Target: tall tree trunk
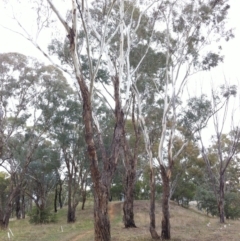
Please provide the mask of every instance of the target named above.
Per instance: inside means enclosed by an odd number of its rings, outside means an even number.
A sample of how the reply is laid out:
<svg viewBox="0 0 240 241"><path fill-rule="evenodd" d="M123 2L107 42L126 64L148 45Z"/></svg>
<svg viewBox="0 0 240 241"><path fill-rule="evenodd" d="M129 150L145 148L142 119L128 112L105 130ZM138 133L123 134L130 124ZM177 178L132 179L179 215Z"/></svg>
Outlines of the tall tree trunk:
<svg viewBox="0 0 240 241"><path fill-rule="evenodd" d="M84 210L86 199L86 190L83 190L82 193L82 205L81 209Z"/></svg>
<svg viewBox="0 0 240 241"><path fill-rule="evenodd" d="M76 221L76 208L73 206L69 207L68 208L67 221L68 223L72 223Z"/></svg>
<svg viewBox="0 0 240 241"><path fill-rule="evenodd" d="M54 211L56 214L57 210L57 204L58 190L57 186L56 184L55 190L54 203Z"/></svg>
<svg viewBox="0 0 240 241"><path fill-rule="evenodd" d="M136 228L134 217L133 205L134 201L134 191L136 175L135 164L135 162L133 158L130 158L129 160L128 167L125 178L124 186L125 190L125 197L123 207L123 211L124 215L123 219L125 227L126 228Z"/></svg>
<svg viewBox="0 0 240 241"><path fill-rule="evenodd" d="M10 216L11 216L12 209L12 205L10 202L6 207L5 209L1 210L0 211L0 228L1 230L6 229L8 228Z"/></svg>
<svg viewBox="0 0 240 241"><path fill-rule="evenodd" d="M109 196L108 191L108 187L102 184L102 183L99 179L99 183L93 182L97 184L94 188L94 217L95 223L94 221L95 233L95 240L98 241L109 241L111 240L110 229L110 223L108 213L108 200Z"/></svg>
<svg viewBox="0 0 240 241"><path fill-rule="evenodd" d="M162 230L161 235L162 239L167 240L168 240L171 238L170 231L170 217L169 206L170 188L170 175L163 165L160 165L161 171L161 176L163 184L162 204Z"/></svg>
<svg viewBox="0 0 240 241"><path fill-rule="evenodd" d="M76 221L76 218L75 213L76 209L74 207L72 199L72 176L70 172L68 174L68 208L67 221L68 223L72 223Z"/></svg>
<svg viewBox="0 0 240 241"><path fill-rule="evenodd" d="M58 197L60 209L63 207L62 196L62 181L60 181L59 186L59 190Z"/></svg>
<svg viewBox="0 0 240 241"><path fill-rule="evenodd" d="M150 217L150 225L149 230L151 234L152 239L160 239L160 237L157 232L156 229L155 211L155 180L154 169L152 168L150 168L150 209L149 213Z"/></svg>
<svg viewBox="0 0 240 241"><path fill-rule="evenodd" d="M225 182L224 174L220 173L220 177L219 194L219 199L218 206L220 221L220 223L224 223L225 221L224 204L225 185L224 181Z"/></svg>
<svg viewBox="0 0 240 241"><path fill-rule="evenodd" d="M26 207L25 200L25 196L23 193L21 196L21 205L22 219L25 219L25 205Z"/></svg>
<svg viewBox="0 0 240 241"><path fill-rule="evenodd" d="M7 210L9 211L5 212L4 216L0 215L0 229L3 230L8 228L10 216L11 216L11 210Z"/></svg>
<svg viewBox="0 0 240 241"><path fill-rule="evenodd" d="M20 203L21 196L19 192L15 198L15 205L16 217L18 220L21 219L21 201Z"/></svg>

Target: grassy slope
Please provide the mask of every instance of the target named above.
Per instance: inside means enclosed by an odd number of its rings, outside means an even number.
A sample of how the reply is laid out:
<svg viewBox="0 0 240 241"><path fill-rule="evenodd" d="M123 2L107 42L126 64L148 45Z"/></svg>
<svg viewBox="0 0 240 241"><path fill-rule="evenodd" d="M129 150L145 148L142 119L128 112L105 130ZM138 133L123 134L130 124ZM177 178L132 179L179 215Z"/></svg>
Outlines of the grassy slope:
<svg viewBox="0 0 240 241"><path fill-rule="evenodd" d="M24 220L14 220L10 222L10 228L14 235L10 240L21 241L88 241L93 240L93 228L92 203L88 203L84 211L78 209L77 218L77 222L73 224L66 224L66 209L60 210L58 213L58 221L56 224L34 225L28 223L28 219ZM171 230L172 240L179 241L211 241L215 240L220 241L240 241L240 221L227 221L226 226L220 225L217 218L210 217L192 210L185 209L173 203L172 202L170 211L171 215ZM122 203L118 202L114 202L110 203L109 213L111 224L112 241L130 241L135 240L144 241L151 241L148 229L148 224L149 220L148 211L149 203L146 201L135 201L135 221L138 228L132 229L124 229L122 222ZM157 229L160 234L161 212L160 205L157 205ZM0 231L0 241L8 240L7 231ZM63 232L61 231L61 227L63 228ZM209 226L206 225L210 222Z"/></svg>

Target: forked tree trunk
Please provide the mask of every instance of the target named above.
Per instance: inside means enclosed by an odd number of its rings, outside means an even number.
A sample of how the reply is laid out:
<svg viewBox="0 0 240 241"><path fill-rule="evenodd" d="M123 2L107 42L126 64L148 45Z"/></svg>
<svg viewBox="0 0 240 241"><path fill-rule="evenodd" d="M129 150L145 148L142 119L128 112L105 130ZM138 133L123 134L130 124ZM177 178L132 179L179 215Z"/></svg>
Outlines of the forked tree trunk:
<svg viewBox="0 0 240 241"><path fill-rule="evenodd" d="M161 238L164 240L168 240L171 238L170 231L170 216L169 207L170 189L170 172L169 174L163 165L160 165L161 171L161 176L163 184L162 204L162 227Z"/></svg>
<svg viewBox="0 0 240 241"><path fill-rule="evenodd" d="M134 191L136 175L135 164L135 162L133 158L132 157L129 161L129 168L127 171L125 178L124 189L125 187L125 196L123 207L123 212L124 214L123 219L125 228L136 228L135 222L134 219L134 213L133 209L134 199Z"/></svg>
<svg viewBox="0 0 240 241"><path fill-rule="evenodd" d="M224 179L225 179L223 174L220 174L220 178L219 193L218 212L219 210L220 223L224 223L225 221L224 205L224 196L225 192L224 188L225 190Z"/></svg>
<svg viewBox="0 0 240 241"><path fill-rule="evenodd" d="M150 217L150 225L149 229L152 239L160 239L160 237L157 232L156 229L155 211L155 180L154 169L152 168L150 168L150 209L149 213Z"/></svg>

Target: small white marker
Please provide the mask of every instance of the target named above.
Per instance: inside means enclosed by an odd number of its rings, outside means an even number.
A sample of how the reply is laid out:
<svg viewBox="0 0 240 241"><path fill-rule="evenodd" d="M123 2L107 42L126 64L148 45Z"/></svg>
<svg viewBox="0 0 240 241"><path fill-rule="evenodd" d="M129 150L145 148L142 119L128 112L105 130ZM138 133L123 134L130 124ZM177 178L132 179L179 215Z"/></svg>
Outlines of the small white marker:
<svg viewBox="0 0 240 241"><path fill-rule="evenodd" d="M9 230L12 236L14 236L14 235L10 228L9 229Z"/></svg>

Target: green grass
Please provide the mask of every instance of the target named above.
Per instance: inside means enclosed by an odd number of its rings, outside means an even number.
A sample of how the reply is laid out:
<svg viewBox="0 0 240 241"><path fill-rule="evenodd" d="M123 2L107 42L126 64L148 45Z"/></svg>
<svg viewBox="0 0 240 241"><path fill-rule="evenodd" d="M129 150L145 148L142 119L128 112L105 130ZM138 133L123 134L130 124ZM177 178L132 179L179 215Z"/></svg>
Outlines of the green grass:
<svg viewBox="0 0 240 241"><path fill-rule="evenodd" d="M29 223L27 218L24 220L11 220L9 226L14 235L10 240L17 241L90 241L94 240L93 207L93 203L87 203L85 210L80 210L80 204L77 213L77 221L72 224L67 224L66 220L67 214L67 208L58 211L57 215L58 221L56 223L41 225L34 225ZM171 203L170 209L171 219L171 231L172 241L210 241L214 240L221 241L240 241L240 221L227 220L225 225L221 225L216 217L210 217L193 209L182 208L174 203ZM128 229L124 229L122 221L122 202L110 202L109 215L111 223L111 231L112 241L151 241L149 230L149 201L135 201L135 206L134 210L135 216L135 222L138 228ZM161 206L159 202L156 206L156 219L157 231L160 235L161 229ZM0 231L0 241L9 241L7 233L7 231ZM210 226L206 225L210 222ZM63 230L62 233L61 226Z"/></svg>

